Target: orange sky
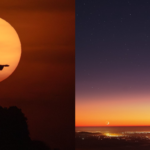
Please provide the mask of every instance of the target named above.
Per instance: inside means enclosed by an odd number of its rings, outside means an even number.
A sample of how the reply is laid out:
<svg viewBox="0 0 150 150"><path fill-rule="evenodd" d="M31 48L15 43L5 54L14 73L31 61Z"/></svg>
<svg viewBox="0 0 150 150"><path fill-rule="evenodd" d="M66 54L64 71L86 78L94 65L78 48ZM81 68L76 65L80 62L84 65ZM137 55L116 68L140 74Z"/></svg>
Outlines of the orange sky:
<svg viewBox="0 0 150 150"><path fill-rule="evenodd" d="M150 103L149 98L150 100L150 95L149 93L145 94L140 94L134 93L136 94L132 94L122 95L124 94L116 95L100 96L100 95L89 97L82 97L82 98L77 96L76 99L78 99L78 101L76 101L76 126L107 126L108 121L110 123L109 126L145 126L150 125L150 121L149 117L150 111L149 107Z"/></svg>
<svg viewBox="0 0 150 150"><path fill-rule="evenodd" d="M0 11L1 17L10 23L16 30L21 40L22 54L19 65L13 74L7 79L0 83L0 87L1 95L0 93L1 106L16 106L22 109L23 112L28 119L29 130L31 138L41 140L52 146L59 147L63 147L66 149L72 149L74 141L74 96L75 82L74 84L75 76L75 5L75 1L65 0L64 1L60 0L20 0L7 0L9 1L1 0L0 3ZM68 139L71 143L68 144ZM72 144L71 142L72 137Z"/></svg>

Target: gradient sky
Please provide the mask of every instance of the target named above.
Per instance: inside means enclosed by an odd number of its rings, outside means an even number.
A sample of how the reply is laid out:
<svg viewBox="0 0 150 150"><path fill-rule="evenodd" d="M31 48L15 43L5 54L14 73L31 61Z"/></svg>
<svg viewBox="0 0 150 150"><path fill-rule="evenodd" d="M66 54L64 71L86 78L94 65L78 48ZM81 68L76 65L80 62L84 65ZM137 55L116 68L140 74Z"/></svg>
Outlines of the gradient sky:
<svg viewBox="0 0 150 150"><path fill-rule="evenodd" d="M75 76L75 11L75 1L65 0L28 0L14 0L0 0L0 17L10 23L14 27L18 34L21 42L22 50L22 56L19 65L13 74L7 79L1 82L0 83L0 105L4 107L15 106L22 109L22 111L28 119L28 124L31 138L44 141L49 145L57 148L71 149L74 145L74 100L75 82L74 84Z"/></svg>
<svg viewBox="0 0 150 150"><path fill-rule="evenodd" d="M76 105L76 126L106 126L109 120L110 126L129 126L150 125L150 47L150 2L147 0L138 0L140 1L132 0L103 0L99 1L87 0L76 0L76 43L76 92L75 97Z"/></svg>

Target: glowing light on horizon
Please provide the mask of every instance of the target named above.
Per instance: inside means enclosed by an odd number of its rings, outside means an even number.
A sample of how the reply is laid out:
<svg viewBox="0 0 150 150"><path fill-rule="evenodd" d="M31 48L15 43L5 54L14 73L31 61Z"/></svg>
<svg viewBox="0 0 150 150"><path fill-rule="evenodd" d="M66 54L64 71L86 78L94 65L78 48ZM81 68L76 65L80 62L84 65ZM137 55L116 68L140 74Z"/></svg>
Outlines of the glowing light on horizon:
<svg viewBox="0 0 150 150"><path fill-rule="evenodd" d="M103 135L110 137L120 137L124 135L112 133L106 133Z"/></svg>

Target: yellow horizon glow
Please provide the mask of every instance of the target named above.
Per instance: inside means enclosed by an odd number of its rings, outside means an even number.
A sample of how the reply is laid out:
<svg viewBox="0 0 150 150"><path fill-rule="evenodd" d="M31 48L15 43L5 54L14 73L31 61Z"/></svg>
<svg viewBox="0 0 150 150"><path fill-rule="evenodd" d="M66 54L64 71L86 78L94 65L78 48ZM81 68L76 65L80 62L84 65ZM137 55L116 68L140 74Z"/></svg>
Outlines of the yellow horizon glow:
<svg viewBox="0 0 150 150"><path fill-rule="evenodd" d="M110 126L150 126L150 121L149 117L150 111L149 107L150 103L150 93L141 95L139 94L135 95L117 96L119 95L113 96L108 96L100 98L101 97L96 97L91 100L89 99L91 98L86 98L86 100L78 100L76 103L76 108L75 115L76 113L75 120L75 125L76 127L83 126L108 126L106 123L109 121L112 124Z"/></svg>
<svg viewBox="0 0 150 150"><path fill-rule="evenodd" d="M2 70L0 70L0 81L2 81L8 77L13 73L17 66L20 60L21 54L21 43L19 39L19 37L17 33L13 27L7 22L1 18L0 19L0 65L4 65L7 64L10 66L8 67L4 67L4 69Z"/></svg>

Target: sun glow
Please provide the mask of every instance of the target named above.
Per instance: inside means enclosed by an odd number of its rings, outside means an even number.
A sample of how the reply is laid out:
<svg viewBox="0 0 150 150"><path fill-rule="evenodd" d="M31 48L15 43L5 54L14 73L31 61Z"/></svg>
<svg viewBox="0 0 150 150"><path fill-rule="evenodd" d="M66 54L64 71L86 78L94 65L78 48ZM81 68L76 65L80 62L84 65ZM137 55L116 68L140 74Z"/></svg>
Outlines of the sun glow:
<svg viewBox="0 0 150 150"><path fill-rule="evenodd" d="M10 66L8 67L7 67L2 70L0 70L0 81L2 81L8 77L13 73L17 66L19 62L21 54L21 44L18 35L14 29L9 23L4 20L0 18L0 65L4 65L7 64Z"/></svg>

